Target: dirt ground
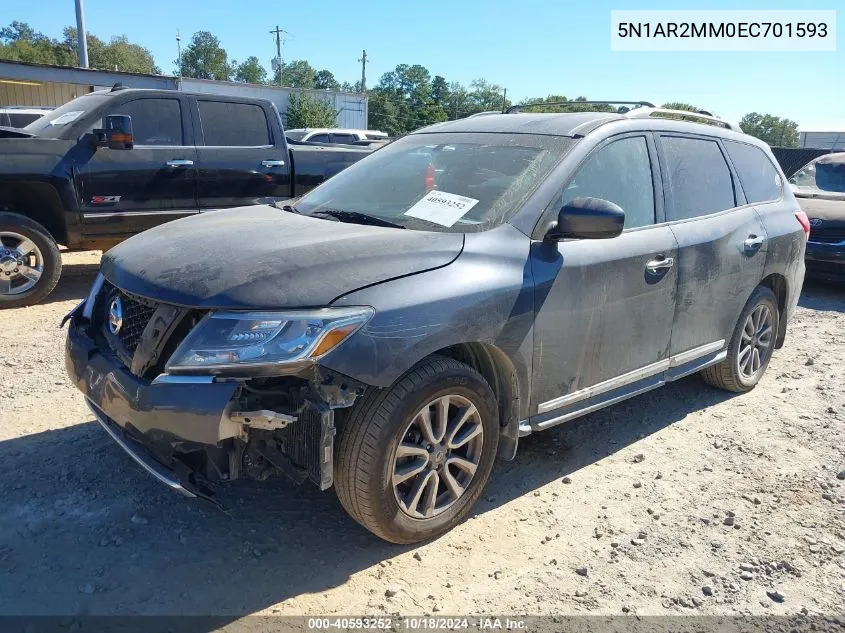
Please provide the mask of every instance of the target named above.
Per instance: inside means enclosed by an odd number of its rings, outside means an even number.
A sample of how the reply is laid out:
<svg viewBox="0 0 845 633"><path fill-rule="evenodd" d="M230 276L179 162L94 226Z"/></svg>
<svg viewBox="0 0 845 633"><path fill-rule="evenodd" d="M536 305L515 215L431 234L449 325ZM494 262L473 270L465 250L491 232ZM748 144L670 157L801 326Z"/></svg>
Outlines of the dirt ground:
<svg viewBox="0 0 845 633"><path fill-rule="evenodd" d="M0 614L215 614L235 618L248 614L643 614L842 614L845 609L845 311L845 290L815 286L806 288L784 348L777 352L759 388L741 397L714 390L695 376L523 441L515 462L500 462L473 516L446 536L420 547L399 547L379 541L345 516L333 493L276 481L259 486L234 484L223 500L233 508L227 515L203 502L178 497L145 474L99 428L64 374L61 317L84 296L95 275L99 253L67 255L64 276L55 294L42 306L0 312Z"/></svg>

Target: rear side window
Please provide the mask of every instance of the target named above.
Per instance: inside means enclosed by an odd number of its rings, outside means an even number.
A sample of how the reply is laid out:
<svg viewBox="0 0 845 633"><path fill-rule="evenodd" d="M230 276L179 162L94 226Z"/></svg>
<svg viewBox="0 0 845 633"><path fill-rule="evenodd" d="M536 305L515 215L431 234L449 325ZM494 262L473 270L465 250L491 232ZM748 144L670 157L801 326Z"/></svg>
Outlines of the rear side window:
<svg viewBox="0 0 845 633"><path fill-rule="evenodd" d="M182 124L181 107L178 99L160 98L145 98L133 100L110 109L109 114L129 115L131 119L134 143L141 146L150 145L175 146L184 145Z"/></svg>
<svg viewBox="0 0 845 633"><path fill-rule="evenodd" d="M652 174L647 144L645 137L638 136L625 138L608 144L591 155L579 169L575 176L564 191L562 203L566 203L577 197L593 197L608 200L620 206L625 212L625 229L654 224L655 218L655 210Z"/></svg>
<svg viewBox="0 0 845 633"><path fill-rule="evenodd" d="M726 140L724 143L738 176L749 203L756 203L776 200L780 198L782 185L780 176L764 152L759 148L748 144Z"/></svg>
<svg viewBox="0 0 845 633"><path fill-rule="evenodd" d="M353 144L358 140L357 136L350 134L340 134L336 133L332 135L335 143L344 144Z"/></svg>
<svg viewBox="0 0 845 633"><path fill-rule="evenodd" d="M331 143L329 134L315 134L307 139L308 142L319 143Z"/></svg>
<svg viewBox="0 0 845 633"><path fill-rule="evenodd" d="M243 147L272 145L266 116L263 108L253 104L245 104L217 101L198 100L198 104L205 145L210 146L239 146Z"/></svg>
<svg viewBox="0 0 845 633"><path fill-rule="evenodd" d="M666 162L666 170L672 203L666 213L669 221L687 219L731 209L736 206L732 179L728 166L717 142L705 139L662 136L661 142Z"/></svg>

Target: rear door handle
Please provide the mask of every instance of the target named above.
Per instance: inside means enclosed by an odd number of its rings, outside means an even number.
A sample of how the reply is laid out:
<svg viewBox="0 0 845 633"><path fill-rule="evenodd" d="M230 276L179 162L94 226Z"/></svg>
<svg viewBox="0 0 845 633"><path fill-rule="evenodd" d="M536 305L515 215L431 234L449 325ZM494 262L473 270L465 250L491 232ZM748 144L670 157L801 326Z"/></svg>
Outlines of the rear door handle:
<svg viewBox="0 0 845 633"><path fill-rule="evenodd" d="M656 273L662 270L667 270L674 266L674 258L668 257L662 257L664 258L654 259L649 261L646 265L647 270L652 273Z"/></svg>
<svg viewBox="0 0 845 633"><path fill-rule="evenodd" d="M751 235L743 243L745 251L751 253L756 252L765 243L765 238L761 236Z"/></svg>
<svg viewBox="0 0 845 633"><path fill-rule="evenodd" d="M180 167L184 167L193 166L194 163L193 160L185 159L173 159L166 162L167 166L174 168Z"/></svg>
<svg viewBox="0 0 845 633"><path fill-rule="evenodd" d="M286 165L284 160L263 160L261 164L265 167L277 167Z"/></svg>

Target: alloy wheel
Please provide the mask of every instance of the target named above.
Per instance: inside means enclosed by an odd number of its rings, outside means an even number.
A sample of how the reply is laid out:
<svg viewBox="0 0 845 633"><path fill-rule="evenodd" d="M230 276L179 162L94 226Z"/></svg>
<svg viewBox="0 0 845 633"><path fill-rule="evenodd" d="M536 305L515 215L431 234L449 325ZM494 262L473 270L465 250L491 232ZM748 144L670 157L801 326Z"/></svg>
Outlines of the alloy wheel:
<svg viewBox="0 0 845 633"><path fill-rule="evenodd" d="M467 398L454 394L439 397L423 406L413 417L401 436L395 453L392 483L396 500L404 513L416 519L427 519L446 511L464 495L474 477L480 461L483 447L483 425L479 411Z"/></svg>
<svg viewBox="0 0 845 633"><path fill-rule="evenodd" d="M758 305L748 316L743 327L739 348L738 361L739 372L746 378L751 379L756 375L764 365L773 347L773 317L771 309L766 305Z"/></svg>
<svg viewBox="0 0 845 633"><path fill-rule="evenodd" d="M9 231L1 231L0 236L0 294L9 296L25 293L34 287L40 279L44 271L44 259L40 250L33 241L21 234Z"/></svg>

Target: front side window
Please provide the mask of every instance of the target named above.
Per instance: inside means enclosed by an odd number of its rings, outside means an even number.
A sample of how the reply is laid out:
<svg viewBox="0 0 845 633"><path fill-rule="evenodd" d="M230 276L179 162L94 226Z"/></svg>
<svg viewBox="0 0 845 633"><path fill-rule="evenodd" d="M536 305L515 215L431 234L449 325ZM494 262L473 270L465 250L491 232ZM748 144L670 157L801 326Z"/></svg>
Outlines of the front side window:
<svg viewBox="0 0 845 633"><path fill-rule="evenodd" d="M789 182L796 194L814 196L831 196L836 198L845 197L845 153L820 156L806 165L790 178Z"/></svg>
<svg viewBox="0 0 845 633"><path fill-rule="evenodd" d="M412 229L459 233L482 231L506 222L522 205L575 143L571 138L528 134L482 133L434 133L409 135L384 147L334 176L306 195L296 204L297 210L306 215L329 211L349 211L376 217Z"/></svg>
<svg viewBox="0 0 845 633"><path fill-rule="evenodd" d="M184 145L180 103L178 99L158 98L144 98L134 100L112 108L106 113L112 115L129 115L131 119L134 143L141 146L151 145L172 146Z"/></svg>
<svg viewBox="0 0 845 633"><path fill-rule="evenodd" d="M725 146L737 173L747 199L748 203L758 203L777 200L780 198L782 185L780 175L762 149L755 146L740 142L725 140Z"/></svg>
<svg viewBox="0 0 845 633"><path fill-rule="evenodd" d="M259 105L216 101L198 100L198 105L205 145L219 147L252 147L267 146L272 144L270 137L267 119L264 110Z"/></svg>
<svg viewBox="0 0 845 633"><path fill-rule="evenodd" d="M594 152L579 169L575 176L564 191L562 202L564 204L578 197L588 197L601 198L614 203L621 207L625 213L625 229L650 225L655 222L655 208L653 182L647 143L645 137L637 136L614 141Z"/></svg>

